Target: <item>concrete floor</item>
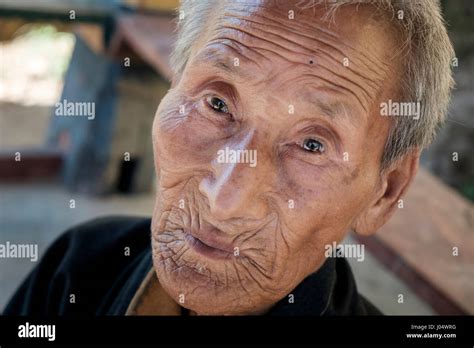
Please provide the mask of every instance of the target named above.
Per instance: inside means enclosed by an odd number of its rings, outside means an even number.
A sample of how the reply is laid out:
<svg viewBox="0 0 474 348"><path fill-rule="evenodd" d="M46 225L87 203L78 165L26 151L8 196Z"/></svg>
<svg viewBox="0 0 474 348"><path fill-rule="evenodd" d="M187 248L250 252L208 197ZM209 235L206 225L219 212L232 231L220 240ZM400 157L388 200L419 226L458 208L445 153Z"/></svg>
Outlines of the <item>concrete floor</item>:
<svg viewBox="0 0 474 348"><path fill-rule="evenodd" d="M13 243L38 243L39 258L43 255L49 244L65 230L71 226L99 216L120 214L131 215L150 216L152 211L154 199L153 194L124 196L116 195L105 198L96 198L68 193L60 185L53 183L32 183L28 184L0 184L0 244L9 241ZM417 297L406 285L392 275L376 260L366 252L364 262L359 262L354 259L350 260L360 292L376 305L384 314L433 314L431 308ZM10 297L29 271L34 267L35 263L25 259L0 259L0 310L4 307ZM69 208L69 199L76 199L76 209ZM404 294L404 304L398 304L398 294ZM353 244L353 239L349 238L345 241Z"/></svg>

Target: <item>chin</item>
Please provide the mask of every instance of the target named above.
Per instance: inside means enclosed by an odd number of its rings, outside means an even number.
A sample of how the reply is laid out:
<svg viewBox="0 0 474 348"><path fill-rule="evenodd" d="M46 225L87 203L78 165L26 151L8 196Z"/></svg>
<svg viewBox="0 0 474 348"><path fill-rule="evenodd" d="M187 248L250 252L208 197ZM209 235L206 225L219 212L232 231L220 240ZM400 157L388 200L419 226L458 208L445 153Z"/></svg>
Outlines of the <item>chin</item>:
<svg viewBox="0 0 474 348"><path fill-rule="evenodd" d="M258 304L254 303L251 289L254 285L248 280L239 280L231 259L220 264L215 264L213 260L206 260L196 254L186 246L186 240L180 242L173 242L173 247L179 248L178 255L171 251L169 246L153 240L153 264L161 285L170 296L181 306L200 314L209 315L228 315L247 314L259 310ZM170 255L176 255L181 257L174 257Z"/></svg>

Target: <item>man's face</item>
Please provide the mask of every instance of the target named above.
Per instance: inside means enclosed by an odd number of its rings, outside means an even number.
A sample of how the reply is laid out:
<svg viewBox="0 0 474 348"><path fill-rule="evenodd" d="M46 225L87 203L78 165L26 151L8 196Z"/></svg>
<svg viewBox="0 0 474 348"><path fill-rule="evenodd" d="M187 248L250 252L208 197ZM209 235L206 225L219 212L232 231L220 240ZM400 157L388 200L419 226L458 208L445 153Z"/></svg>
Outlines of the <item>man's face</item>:
<svg viewBox="0 0 474 348"><path fill-rule="evenodd" d="M380 100L386 95L389 78L394 68L390 61L390 36L381 24L370 18L370 9L350 7L338 11L335 23L322 22L320 9L299 10L289 5L238 5L231 2L215 13L199 42L194 43L193 54L180 78L162 101L156 114L153 130L153 138L158 185L158 192L152 227L154 265L162 286L183 306L203 314L241 314L263 312L292 291L303 279L323 265L325 245L341 241L358 216L370 203L379 184L380 162L389 127L389 122L378 116Z"/></svg>

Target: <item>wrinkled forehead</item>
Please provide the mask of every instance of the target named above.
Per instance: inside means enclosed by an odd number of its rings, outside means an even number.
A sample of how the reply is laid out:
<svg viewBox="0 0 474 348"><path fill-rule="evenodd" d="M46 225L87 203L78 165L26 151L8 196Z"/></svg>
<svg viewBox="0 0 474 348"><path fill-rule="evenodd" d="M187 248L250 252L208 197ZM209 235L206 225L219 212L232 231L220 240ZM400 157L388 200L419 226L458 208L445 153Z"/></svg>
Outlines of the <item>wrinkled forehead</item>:
<svg viewBox="0 0 474 348"><path fill-rule="evenodd" d="M291 34L304 35L310 37L320 37L324 36L338 40L343 44L349 47L354 46L364 50L371 50L375 49L377 54L384 56L387 48L393 49L392 42L386 42L387 36L396 35L395 25L391 21L393 17L374 5L368 4L347 4L340 6L333 6L338 1L298 0L226 0L213 10L210 20L206 23L210 28L209 32L232 24L239 25L244 29L254 24L262 23L270 28L277 27L291 40ZM379 45L373 45L374 40Z"/></svg>
<svg viewBox="0 0 474 348"><path fill-rule="evenodd" d="M358 64L373 77L384 75L392 64L399 47L396 41L396 31L387 16L382 16L382 11L369 4L358 4L339 6L335 12L331 8L332 0L320 6L316 0L227 0L212 8L210 16L203 25L202 35L194 45L193 55L197 54L200 48L217 40L227 39L241 46L247 44L247 48L253 48L262 53L261 60L267 53L276 58L288 51L300 54L299 60L304 54L309 62L314 54L324 49L336 59L347 66L351 63ZM289 55L289 61L295 59L294 55ZM233 47L237 52L239 47Z"/></svg>

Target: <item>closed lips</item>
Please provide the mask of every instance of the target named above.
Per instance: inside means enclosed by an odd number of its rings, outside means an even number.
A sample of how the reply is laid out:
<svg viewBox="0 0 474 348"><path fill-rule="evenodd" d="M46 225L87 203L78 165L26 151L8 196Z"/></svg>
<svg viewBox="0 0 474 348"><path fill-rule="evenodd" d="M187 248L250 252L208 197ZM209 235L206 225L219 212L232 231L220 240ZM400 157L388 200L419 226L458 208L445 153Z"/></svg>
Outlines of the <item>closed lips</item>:
<svg viewBox="0 0 474 348"><path fill-rule="evenodd" d="M192 233L186 230L186 239L193 248L199 252L204 254L208 256L214 256L227 257L231 255L234 249L230 246L226 246L212 239L212 237L205 239L201 237L197 237L195 233ZM206 233L206 231L200 230L200 235Z"/></svg>

